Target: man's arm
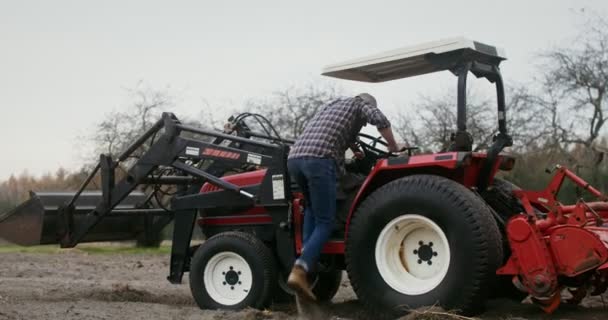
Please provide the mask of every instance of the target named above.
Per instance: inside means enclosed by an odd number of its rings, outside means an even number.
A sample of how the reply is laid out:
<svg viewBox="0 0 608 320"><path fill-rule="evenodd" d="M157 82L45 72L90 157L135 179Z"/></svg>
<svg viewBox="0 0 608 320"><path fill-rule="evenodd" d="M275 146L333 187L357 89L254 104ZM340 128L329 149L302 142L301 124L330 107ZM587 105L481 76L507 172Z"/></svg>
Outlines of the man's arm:
<svg viewBox="0 0 608 320"><path fill-rule="evenodd" d="M386 117L379 109L368 104L364 104L362 107L362 111L366 118L367 122L377 127L378 131L381 135L386 141L388 145L388 152L398 152L402 151L402 146L400 146L396 143L392 129L390 123Z"/></svg>
<svg viewBox="0 0 608 320"><path fill-rule="evenodd" d="M391 152L398 152L402 151L402 147L397 144L395 140L393 132L390 126L385 128L379 129L378 130L381 135L386 141L388 144L388 151Z"/></svg>

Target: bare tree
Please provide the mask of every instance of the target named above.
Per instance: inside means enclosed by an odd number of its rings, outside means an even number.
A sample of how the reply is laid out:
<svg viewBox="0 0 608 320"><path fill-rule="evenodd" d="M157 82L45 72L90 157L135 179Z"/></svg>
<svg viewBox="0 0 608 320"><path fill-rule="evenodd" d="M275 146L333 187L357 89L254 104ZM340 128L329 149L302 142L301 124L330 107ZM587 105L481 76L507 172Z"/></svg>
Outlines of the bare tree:
<svg viewBox="0 0 608 320"><path fill-rule="evenodd" d="M603 159L605 151L598 142L605 124L608 119L608 22L600 18L594 18L589 20L587 25L577 39L578 46L562 46L547 52L542 55L544 62L543 68L545 72L542 83L543 92L536 101L548 111L552 118L551 127L555 148L558 144L561 149L569 149L574 146L579 146L592 154L592 161L596 164Z"/></svg>
<svg viewBox="0 0 608 320"><path fill-rule="evenodd" d="M167 89L158 90L152 89L140 82L135 88L128 91L134 102L126 109L109 113L101 122L97 124L96 129L90 139L94 144L96 153L117 154L126 148L129 144L140 136L150 128L160 117L161 113L173 105L173 100ZM94 159L96 163L97 158Z"/></svg>
<svg viewBox="0 0 608 320"><path fill-rule="evenodd" d="M436 98L423 97L422 102L414 106L417 112L399 113L394 125L394 129L408 145L421 147L425 152L447 150L452 143L451 136L457 126L456 120L457 116L456 97L453 92ZM507 119L507 127L514 140L514 149L521 152L538 143L538 139L543 136L547 130L547 120L545 116L539 116L540 107L536 102L535 97L524 87L506 88L509 93L506 103ZM483 150L491 146L494 137L498 132L496 101L492 99L486 98L470 90L467 94L467 130L472 136L474 143L474 150Z"/></svg>
<svg viewBox="0 0 608 320"><path fill-rule="evenodd" d="M270 100L252 100L247 103L245 107L246 110L264 115L273 124L280 134L288 138L294 138L300 135L303 131L306 124L319 109L324 104L338 97L339 95L339 90L331 86L321 86L309 85L302 88L290 88L280 91L275 92Z"/></svg>

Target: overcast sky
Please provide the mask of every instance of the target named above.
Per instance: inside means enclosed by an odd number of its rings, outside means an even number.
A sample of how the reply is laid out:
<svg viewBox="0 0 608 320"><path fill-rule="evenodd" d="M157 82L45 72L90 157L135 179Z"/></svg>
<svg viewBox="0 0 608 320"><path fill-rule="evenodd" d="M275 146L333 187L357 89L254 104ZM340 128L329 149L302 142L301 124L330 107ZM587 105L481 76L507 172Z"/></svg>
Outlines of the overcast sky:
<svg viewBox="0 0 608 320"><path fill-rule="evenodd" d="M570 43L583 22L580 12L582 8L600 15L608 14L608 0L464 1L149 1L58 1L0 0L0 180L25 171L38 175L56 171L58 167L77 168L84 156L76 145L106 113L123 108L131 101L125 88L132 88L141 80L154 89L168 87L176 99L175 114L195 115L209 103L217 115L228 114L227 106L236 106L249 98L262 98L279 89L324 81L340 86L347 92L367 91L375 95L381 108L389 114L409 105L422 94L441 94L455 88L454 78L447 73L377 84L321 79L320 70L327 64L404 46L456 36L462 36L505 48L509 59L502 66L506 83L531 81L536 67L535 55L545 49Z"/></svg>

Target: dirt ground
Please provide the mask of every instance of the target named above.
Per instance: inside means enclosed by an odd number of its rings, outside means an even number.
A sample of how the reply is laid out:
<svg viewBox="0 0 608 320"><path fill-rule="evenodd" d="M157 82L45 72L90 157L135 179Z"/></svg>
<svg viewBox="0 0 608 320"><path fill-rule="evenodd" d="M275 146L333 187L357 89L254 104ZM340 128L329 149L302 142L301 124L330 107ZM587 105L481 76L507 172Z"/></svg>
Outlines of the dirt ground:
<svg viewBox="0 0 608 320"><path fill-rule="evenodd" d="M196 307L191 297L186 277L183 285L170 285L167 280L169 257L164 254L90 254L75 250L65 250L58 254L42 253L0 253L0 319L146 319L195 319L202 320L223 319L246 320L269 319L298 319L295 305L277 305L266 311L248 310L236 312L201 310ZM606 319L608 311L600 298L587 299L580 307L563 307L552 316L547 316L534 306L501 300L489 301L488 312L481 315L482 319ZM367 319L346 279L340 291L331 304L320 306L313 318L340 319Z"/></svg>

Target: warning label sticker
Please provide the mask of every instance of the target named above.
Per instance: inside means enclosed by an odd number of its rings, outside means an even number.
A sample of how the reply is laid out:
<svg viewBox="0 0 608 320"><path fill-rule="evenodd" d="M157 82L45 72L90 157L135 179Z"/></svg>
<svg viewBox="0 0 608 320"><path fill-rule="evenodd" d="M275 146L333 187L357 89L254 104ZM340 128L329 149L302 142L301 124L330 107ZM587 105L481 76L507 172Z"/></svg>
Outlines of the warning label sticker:
<svg viewBox="0 0 608 320"><path fill-rule="evenodd" d="M185 154L187 155L198 156L200 152L200 149L197 147L193 147L187 146L186 149Z"/></svg>
<svg viewBox="0 0 608 320"><path fill-rule="evenodd" d="M285 193L284 186L283 175L272 175L272 179L273 199L276 200L281 200L285 198Z"/></svg>
<svg viewBox="0 0 608 320"><path fill-rule="evenodd" d="M249 153L247 157L247 162L250 163L258 165L260 165L262 161L262 156L258 154Z"/></svg>

